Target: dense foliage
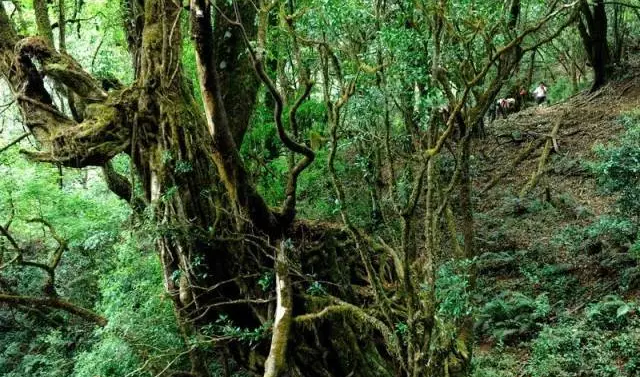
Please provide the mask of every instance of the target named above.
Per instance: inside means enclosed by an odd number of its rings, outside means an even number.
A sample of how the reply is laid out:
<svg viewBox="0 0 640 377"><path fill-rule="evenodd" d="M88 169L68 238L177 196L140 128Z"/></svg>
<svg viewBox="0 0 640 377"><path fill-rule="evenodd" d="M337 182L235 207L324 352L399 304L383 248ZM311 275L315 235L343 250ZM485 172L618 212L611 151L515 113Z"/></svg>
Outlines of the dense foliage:
<svg viewBox="0 0 640 377"><path fill-rule="evenodd" d="M100 377L319 376L532 376L640 376L640 90L640 12L632 2L511 0L507 1L272 0L246 1L84 0L0 1L0 345L0 376ZM542 80L550 88L547 97L536 107L532 92ZM499 99L514 98L512 109Z"/></svg>

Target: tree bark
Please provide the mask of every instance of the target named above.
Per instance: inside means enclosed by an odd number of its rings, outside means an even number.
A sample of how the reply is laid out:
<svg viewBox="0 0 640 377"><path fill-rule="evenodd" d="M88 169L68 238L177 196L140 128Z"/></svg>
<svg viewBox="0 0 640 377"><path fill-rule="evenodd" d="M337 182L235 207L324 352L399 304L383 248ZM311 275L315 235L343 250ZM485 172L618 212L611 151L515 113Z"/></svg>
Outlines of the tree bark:
<svg viewBox="0 0 640 377"><path fill-rule="evenodd" d="M596 0L592 11L586 0L581 0L581 11L582 17L577 24L582 41L594 73L594 78L591 90L592 93L607 83L610 60L610 55L607 37L607 18L604 0Z"/></svg>
<svg viewBox="0 0 640 377"><path fill-rule="evenodd" d="M287 247L286 242L281 242L281 246L277 248L275 267L276 293L277 299L270 350L265 365L264 377L278 377L285 370L287 361L287 350L292 322L292 313L293 309L292 290L289 275L289 268L287 258Z"/></svg>

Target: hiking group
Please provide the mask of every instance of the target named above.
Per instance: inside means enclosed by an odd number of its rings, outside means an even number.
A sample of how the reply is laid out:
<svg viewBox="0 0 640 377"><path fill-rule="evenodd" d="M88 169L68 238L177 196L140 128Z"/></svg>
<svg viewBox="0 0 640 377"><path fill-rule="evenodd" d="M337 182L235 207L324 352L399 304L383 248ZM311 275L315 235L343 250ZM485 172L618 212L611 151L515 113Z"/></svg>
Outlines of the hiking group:
<svg viewBox="0 0 640 377"><path fill-rule="evenodd" d="M524 87L521 87L517 94L513 97L501 98L497 99L493 106L489 111L490 120L493 121L500 116L506 119L508 114L517 112L525 108L528 102L532 100L539 106L543 104L547 101L547 96L548 88L545 83L541 81L537 87L531 92L527 91Z"/></svg>

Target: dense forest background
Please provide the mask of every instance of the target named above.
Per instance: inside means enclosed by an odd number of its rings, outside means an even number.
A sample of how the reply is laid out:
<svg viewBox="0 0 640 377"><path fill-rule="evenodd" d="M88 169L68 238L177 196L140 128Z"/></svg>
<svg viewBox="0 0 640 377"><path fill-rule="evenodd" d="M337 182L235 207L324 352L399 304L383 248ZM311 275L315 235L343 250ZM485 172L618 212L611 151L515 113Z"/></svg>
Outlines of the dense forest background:
<svg viewBox="0 0 640 377"><path fill-rule="evenodd" d="M635 0L410 0L1 0L0 6L0 376L153 377L259 376L272 377L476 376L481 377L640 376L640 4ZM542 81L549 90L545 99L537 102L533 93Z"/></svg>

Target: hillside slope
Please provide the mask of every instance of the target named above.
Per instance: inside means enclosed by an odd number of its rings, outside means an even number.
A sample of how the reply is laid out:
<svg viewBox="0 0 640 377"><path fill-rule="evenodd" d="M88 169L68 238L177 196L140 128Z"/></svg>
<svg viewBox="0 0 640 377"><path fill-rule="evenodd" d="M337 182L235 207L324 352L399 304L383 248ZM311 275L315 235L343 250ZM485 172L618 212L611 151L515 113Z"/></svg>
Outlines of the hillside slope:
<svg viewBox="0 0 640 377"><path fill-rule="evenodd" d="M479 281L476 361L475 376L640 376L640 318L637 313L640 296L640 274L633 250L637 235L637 220L621 214L614 197L603 193L590 166L598 157L594 147L616 142L628 128L640 127L640 69L594 93L582 93L555 105L529 108L487 126L487 137L474 148L478 172L474 183L482 193L476 201L479 256Z"/></svg>

